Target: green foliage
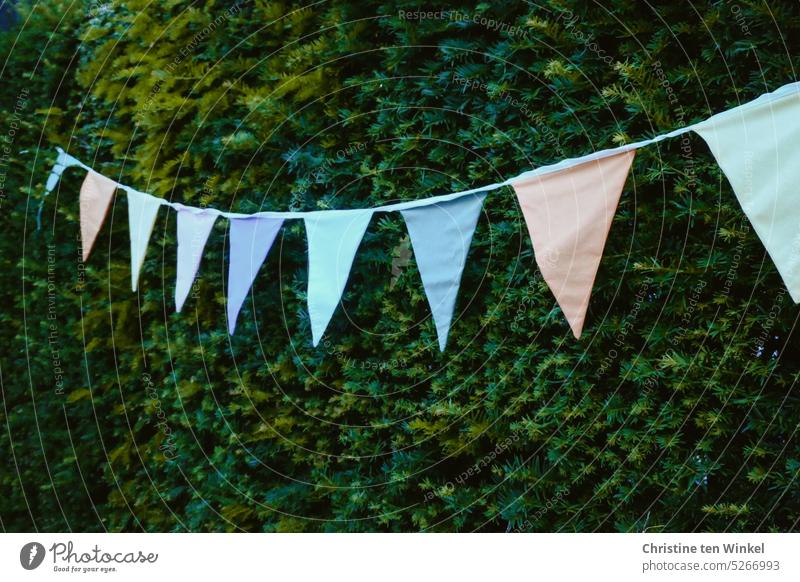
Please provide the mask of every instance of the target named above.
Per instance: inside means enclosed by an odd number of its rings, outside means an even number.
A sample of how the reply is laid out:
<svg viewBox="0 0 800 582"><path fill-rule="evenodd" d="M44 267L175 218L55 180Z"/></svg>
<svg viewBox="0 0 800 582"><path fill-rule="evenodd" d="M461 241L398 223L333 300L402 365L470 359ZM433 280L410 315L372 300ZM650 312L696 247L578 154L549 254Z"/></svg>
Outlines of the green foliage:
<svg viewBox="0 0 800 582"><path fill-rule="evenodd" d="M119 195L87 266L79 261L77 231L79 172L71 169L44 205L42 230L35 230L35 217L55 144L120 181L176 201L236 210L350 208L423 197L495 181L540 164L631 141L695 121L794 80L800 12L796 1L660 3L464 3L455 7L470 20L400 18L399 13L431 9L411 0L324 2L308 8L285 2L51 2L22 7L15 29L3 34L3 138L13 154L4 167L0 378L2 382L0 519L5 530L224 531L575 531L792 530L800 518L797 311L704 143L693 135L639 151L603 258L583 339L575 341L535 266L526 229L511 190L490 193L471 249L447 351L442 355L400 216L375 217L357 257L343 301L321 345L312 349L306 308L305 232L299 221L286 226L244 306L235 337L227 337L225 315L226 224L220 220L207 248L197 283L183 313L174 314L175 215L160 214L137 293L130 293L126 199ZM27 97L13 139L7 136L21 92ZM480 25L482 17L508 25Z"/></svg>

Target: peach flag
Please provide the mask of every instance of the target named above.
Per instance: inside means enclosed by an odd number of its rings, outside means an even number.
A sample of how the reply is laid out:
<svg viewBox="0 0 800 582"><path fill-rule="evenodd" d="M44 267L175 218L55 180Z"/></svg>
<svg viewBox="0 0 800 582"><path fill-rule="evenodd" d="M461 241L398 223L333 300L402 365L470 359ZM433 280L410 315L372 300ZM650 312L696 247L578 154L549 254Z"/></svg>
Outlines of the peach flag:
<svg viewBox="0 0 800 582"><path fill-rule="evenodd" d="M83 262L87 260L100 229L103 223L118 183L93 171L89 171L86 176L81 187L79 199L80 203L80 222Z"/></svg>
<svg viewBox="0 0 800 582"><path fill-rule="evenodd" d="M513 183L532 241L536 260L542 274L567 319L575 337L580 338L592 288L616 208L636 151L630 150L622 153L595 159L557 171L542 173Z"/></svg>

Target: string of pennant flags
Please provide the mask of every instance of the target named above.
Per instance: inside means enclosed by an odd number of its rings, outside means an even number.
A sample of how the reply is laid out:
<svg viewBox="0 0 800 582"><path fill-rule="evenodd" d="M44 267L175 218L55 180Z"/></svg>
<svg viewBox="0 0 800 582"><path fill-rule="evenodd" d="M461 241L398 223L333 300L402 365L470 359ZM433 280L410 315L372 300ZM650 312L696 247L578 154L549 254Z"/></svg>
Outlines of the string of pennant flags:
<svg viewBox="0 0 800 582"><path fill-rule="evenodd" d="M498 183L439 196L363 209L303 211L268 211L246 214L186 206L145 193L106 177L60 149L46 184L45 196L55 188L66 168L79 167L87 172L80 190L80 226L83 261L87 261L117 189L127 193L130 242L132 289L135 293L157 215L163 206L177 211L177 269L175 289L175 309L180 313L198 271L205 246L214 224L221 216L229 221L230 250L227 294L228 331L233 336L240 309L285 220L304 220L307 238L309 271L307 300L314 347L319 343L340 301L354 258L374 213L399 212L404 219L437 332L440 351L445 350L462 275L472 238L488 192L510 185L515 192L527 225L539 270L563 312L576 339L581 336L592 289L607 238L636 150L645 146L692 131L702 136L728 179L742 207L775 264L795 303L800 300L800 82L792 83L695 124L649 139L543 166Z"/></svg>

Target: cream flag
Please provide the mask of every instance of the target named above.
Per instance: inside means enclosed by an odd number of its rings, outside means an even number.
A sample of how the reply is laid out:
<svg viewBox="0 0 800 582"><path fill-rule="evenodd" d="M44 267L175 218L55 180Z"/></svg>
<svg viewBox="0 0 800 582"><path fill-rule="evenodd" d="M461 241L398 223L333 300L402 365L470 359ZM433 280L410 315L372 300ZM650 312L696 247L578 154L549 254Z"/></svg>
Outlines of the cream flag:
<svg viewBox="0 0 800 582"><path fill-rule="evenodd" d="M630 150L568 167L558 171L540 174L513 184L532 240L536 261L543 276L567 319L575 337L580 338L593 285L612 220L636 150Z"/></svg>
<svg viewBox="0 0 800 582"><path fill-rule="evenodd" d="M81 238L82 244L82 259L86 262L105 218L117 186L116 182L93 171L89 171L84 180L79 194Z"/></svg>
<svg viewBox="0 0 800 582"><path fill-rule="evenodd" d="M127 189L131 257L131 272L132 292L137 290L139 276L158 211L162 203L161 199L142 192Z"/></svg>
<svg viewBox="0 0 800 582"><path fill-rule="evenodd" d="M744 211L767 250L795 302L800 302L800 97L797 85L789 85L737 108L713 116L693 128L707 143L730 183Z"/></svg>

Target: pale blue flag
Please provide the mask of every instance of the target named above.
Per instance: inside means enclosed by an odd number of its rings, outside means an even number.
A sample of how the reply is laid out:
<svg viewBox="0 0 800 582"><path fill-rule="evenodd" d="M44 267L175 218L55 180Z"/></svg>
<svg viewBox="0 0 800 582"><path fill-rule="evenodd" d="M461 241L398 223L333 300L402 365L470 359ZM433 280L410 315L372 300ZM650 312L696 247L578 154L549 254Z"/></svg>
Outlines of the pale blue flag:
<svg viewBox="0 0 800 582"><path fill-rule="evenodd" d="M486 194L478 193L461 197L450 201L413 208L401 211L407 226L417 264L431 309L438 336L440 350L444 352L454 312L455 304L466 259Z"/></svg>
<svg viewBox="0 0 800 582"><path fill-rule="evenodd" d="M53 191L60 180L65 169L72 166L83 166L78 160L65 152L60 148L56 148L58 152L57 158L47 179L44 194L40 203L37 215L37 230L41 230L41 219L44 206L45 198Z"/></svg>
<svg viewBox="0 0 800 582"><path fill-rule="evenodd" d="M265 260L274 241L284 221L282 218L257 217L235 218L230 220L230 248L227 313L229 334L234 335L237 318L243 303L261 266Z"/></svg>
<svg viewBox="0 0 800 582"><path fill-rule="evenodd" d="M45 196L49 195L58 183L65 169L71 166L80 165L78 161L70 155L65 153L62 149L58 148L58 154L57 159L47 179L45 189Z"/></svg>
<svg viewBox="0 0 800 582"><path fill-rule="evenodd" d="M175 295L176 311L180 312L193 284L203 253L205 245L218 215L210 212L196 212L186 209L179 209L177 219L177 271Z"/></svg>
<svg viewBox="0 0 800 582"><path fill-rule="evenodd" d="M314 347L318 344L341 298L356 253L373 213L372 208L361 210L337 210L314 212L304 217L308 243L309 276L308 289L308 306Z"/></svg>

